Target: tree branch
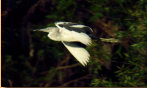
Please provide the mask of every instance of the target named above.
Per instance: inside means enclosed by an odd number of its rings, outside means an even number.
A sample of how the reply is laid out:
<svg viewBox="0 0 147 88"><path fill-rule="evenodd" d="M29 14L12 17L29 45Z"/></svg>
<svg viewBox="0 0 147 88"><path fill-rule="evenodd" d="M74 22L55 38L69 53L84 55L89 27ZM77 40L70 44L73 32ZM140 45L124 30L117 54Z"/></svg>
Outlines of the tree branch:
<svg viewBox="0 0 147 88"><path fill-rule="evenodd" d="M56 68L58 70L67 69L79 66L81 64L78 63L76 64L74 64L65 66L61 66Z"/></svg>
<svg viewBox="0 0 147 88"><path fill-rule="evenodd" d="M92 75L90 74L83 76L79 78L69 81L61 85L60 87L63 87L67 86L72 83L83 79L87 79Z"/></svg>

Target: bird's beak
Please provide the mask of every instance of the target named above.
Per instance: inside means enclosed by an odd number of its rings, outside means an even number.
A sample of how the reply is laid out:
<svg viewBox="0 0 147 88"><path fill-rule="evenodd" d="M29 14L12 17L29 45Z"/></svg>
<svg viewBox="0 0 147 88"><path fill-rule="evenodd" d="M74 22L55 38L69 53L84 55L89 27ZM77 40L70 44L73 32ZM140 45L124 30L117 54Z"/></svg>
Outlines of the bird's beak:
<svg viewBox="0 0 147 88"><path fill-rule="evenodd" d="M49 29L47 28L43 28L45 29L36 29L32 31L38 31L45 32L49 32Z"/></svg>

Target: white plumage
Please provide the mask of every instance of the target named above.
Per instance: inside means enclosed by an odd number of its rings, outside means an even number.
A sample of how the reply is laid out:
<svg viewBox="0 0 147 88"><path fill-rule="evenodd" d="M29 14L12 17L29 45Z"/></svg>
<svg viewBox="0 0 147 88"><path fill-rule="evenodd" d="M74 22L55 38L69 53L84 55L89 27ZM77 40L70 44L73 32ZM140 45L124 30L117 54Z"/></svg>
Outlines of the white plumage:
<svg viewBox="0 0 147 88"><path fill-rule="evenodd" d="M58 27L50 27L43 29L37 30L40 31L46 32L50 33L48 35L48 37L51 39L55 41L61 41L63 44L70 52L83 66L87 65L88 61L89 61L90 55L86 49L84 47L80 46L74 42L78 42L83 44L87 46L91 44L91 37L89 36L93 31L90 27L83 25L75 23L69 22L57 22L54 24Z"/></svg>
<svg viewBox="0 0 147 88"><path fill-rule="evenodd" d="M76 59L84 66L86 65L89 60L90 54L86 51L88 50L83 49L85 48L79 47L74 47L69 45L64 42L62 42L64 45Z"/></svg>

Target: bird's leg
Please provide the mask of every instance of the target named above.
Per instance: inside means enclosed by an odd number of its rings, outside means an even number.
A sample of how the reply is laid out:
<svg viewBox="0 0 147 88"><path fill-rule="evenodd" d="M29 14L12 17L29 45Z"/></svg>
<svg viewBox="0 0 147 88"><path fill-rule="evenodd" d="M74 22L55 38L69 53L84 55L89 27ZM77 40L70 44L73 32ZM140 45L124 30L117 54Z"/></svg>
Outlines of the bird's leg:
<svg viewBox="0 0 147 88"><path fill-rule="evenodd" d="M113 38L98 38L103 42L109 42L114 43L118 43L121 42L117 39Z"/></svg>

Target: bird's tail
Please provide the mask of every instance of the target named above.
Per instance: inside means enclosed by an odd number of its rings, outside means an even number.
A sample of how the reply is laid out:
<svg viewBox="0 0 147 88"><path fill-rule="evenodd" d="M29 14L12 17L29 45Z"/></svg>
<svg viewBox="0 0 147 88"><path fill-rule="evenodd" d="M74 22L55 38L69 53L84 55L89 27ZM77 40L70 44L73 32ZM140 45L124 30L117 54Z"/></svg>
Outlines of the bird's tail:
<svg viewBox="0 0 147 88"><path fill-rule="evenodd" d="M94 40L101 40L99 38L91 34L88 35Z"/></svg>

